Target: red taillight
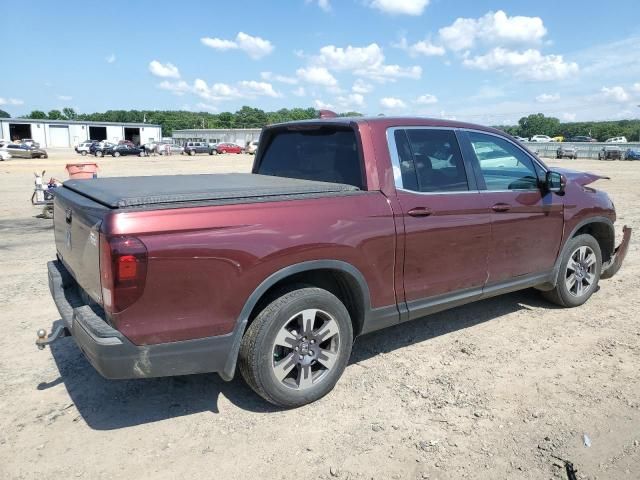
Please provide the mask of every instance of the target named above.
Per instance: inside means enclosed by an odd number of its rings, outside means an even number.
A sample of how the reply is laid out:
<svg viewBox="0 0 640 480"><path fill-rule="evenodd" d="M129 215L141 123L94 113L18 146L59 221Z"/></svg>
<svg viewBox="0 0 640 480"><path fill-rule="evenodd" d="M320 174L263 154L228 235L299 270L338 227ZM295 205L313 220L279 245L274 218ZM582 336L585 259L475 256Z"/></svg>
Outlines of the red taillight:
<svg viewBox="0 0 640 480"><path fill-rule="evenodd" d="M139 299L143 292L146 280L147 258L147 251L145 245L137 237L113 237L108 239L101 235L100 240L100 265L103 306L108 313L117 313L123 311Z"/></svg>

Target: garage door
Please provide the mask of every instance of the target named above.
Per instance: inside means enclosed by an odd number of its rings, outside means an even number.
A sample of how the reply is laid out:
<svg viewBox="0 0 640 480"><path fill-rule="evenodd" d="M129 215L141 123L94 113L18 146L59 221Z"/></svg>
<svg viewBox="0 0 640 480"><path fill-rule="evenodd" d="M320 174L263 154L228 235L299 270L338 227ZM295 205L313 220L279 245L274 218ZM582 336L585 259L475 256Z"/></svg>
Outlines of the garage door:
<svg viewBox="0 0 640 480"><path fill-rule="evenodd" d="M69 130L68 126L55 126L51 125L49 128L50 138L49 145L52 147L69 147Z"/></svg>

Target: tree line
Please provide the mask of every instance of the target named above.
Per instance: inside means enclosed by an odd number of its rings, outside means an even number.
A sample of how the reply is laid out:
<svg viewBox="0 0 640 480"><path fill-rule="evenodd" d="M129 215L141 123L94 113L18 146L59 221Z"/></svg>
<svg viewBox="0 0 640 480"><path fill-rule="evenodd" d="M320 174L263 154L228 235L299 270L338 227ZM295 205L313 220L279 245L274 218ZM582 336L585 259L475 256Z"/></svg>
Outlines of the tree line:
<svg viewBox="0 0 640 480"><path fill-rule="evenodd" d="M144 123L157 124L162 126L163 135L169 136L174 130L187 129L218 128L261 128L270 124L289 121L310 119L318 117L318 112L314 107L304 108L280 109L276 111L266 112L260 109L244 106L235 112L225 112L217 113L168 110L109 110L104 112L88 113L76 113L73 108L56 109L46 112L39 110L35 110L20 118L62 120ZM340 116L362 116L357 112L345 112Z"/></svg>
<svg viewBox="0 0 640 480"><path fill-rule="evenodd" d="M63 120L145 123L161 124L164 135L169 136L175 130L205 128L261 128L270 124L288 121L318 118L318 112L314 107L285 109L267 112L260 109L244 106L235 112L227 112L217 113L168 110L113 110L86 114L78 113L72 108L55 109L48 112L35 110L20 118ZM548 117L541 113L521 117L517 125L504 125L496 127L512 135L529 138L535 135L562 136L566 139L576 136L590 136L600 141L613 137L624 136L630 141L640 141L640 120L599 121L583 122L561 122L558 118ZM344 112L340 116L362 116L357 112ZM0 109L0 118L9 118L10 114Z"/></svg>
<svg viewBox="0 0 640 480"><path fill-rule="evenodd" d="M535 135L547 135L551 137L561 136L567 139L577 136L589 136L601 142L613 137L625 136L628 141L640 141L640 120L597 121L585 122L562 122L556 117L547 117L541 113L537 113L522 117L516 126L498 126L497 128L515 136L529 138Z"/></svg>

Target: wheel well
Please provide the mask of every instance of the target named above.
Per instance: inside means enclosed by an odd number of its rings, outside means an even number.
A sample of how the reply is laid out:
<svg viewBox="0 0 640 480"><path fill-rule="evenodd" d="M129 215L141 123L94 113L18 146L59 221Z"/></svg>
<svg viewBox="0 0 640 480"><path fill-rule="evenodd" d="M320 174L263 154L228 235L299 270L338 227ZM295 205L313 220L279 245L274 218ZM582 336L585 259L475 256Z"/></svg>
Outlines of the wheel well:
<svg viewBox="0 0 640 480"><path fill-rule="evenodd" d="M365 306L364 294L357 281L351 274L335 269L315 269L294 274L278 281L267 290L261 297L253 308L248 320L248 326L262 310L270 303L287 292L300 287L312 286L326 290L336 296L345 306L350 316L353 327L354 338L361 332L364 324Z"/></svg>
<svg viewBox="0 0 640 480"><path fill-rule="evenodd" d="M615 247L615 235L612 227L606 223L600 222L595 222L584 225L575 232L574 237L583 234L588 234L594 237L598 243L601 250L603 263L609 261L613 254Z"/></svg>

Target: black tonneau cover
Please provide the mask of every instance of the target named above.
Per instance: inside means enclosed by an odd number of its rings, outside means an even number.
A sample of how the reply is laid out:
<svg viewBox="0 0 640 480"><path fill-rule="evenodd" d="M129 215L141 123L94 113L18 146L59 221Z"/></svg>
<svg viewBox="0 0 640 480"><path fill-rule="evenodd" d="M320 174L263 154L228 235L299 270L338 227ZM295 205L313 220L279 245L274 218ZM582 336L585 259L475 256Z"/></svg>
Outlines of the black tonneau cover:
<svg viewBox="0 0 640 480"><path fill-rule="evenodd" d="M281 197L359 191L357 187L350 185L279 177L255 174L234 173L222 174L120 177L74 180L64 181L64 187L109 208L139 207L147 205L157 205L173 203L187 203L211 201L222 201L240 199L267 198L275 200Z"/></svg>

